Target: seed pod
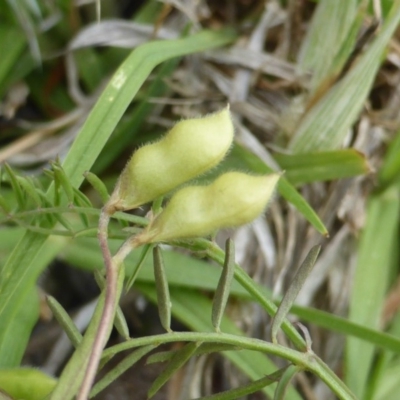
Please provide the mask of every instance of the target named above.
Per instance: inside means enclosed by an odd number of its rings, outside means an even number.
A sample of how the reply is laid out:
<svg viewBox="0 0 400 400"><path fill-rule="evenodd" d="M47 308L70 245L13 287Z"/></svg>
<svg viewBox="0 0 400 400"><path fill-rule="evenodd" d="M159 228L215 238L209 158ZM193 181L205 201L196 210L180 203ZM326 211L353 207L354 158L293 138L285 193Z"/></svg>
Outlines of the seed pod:
<svg viewBox="0 0 400 400"><path fill-rule="evenodd" d="M265 208L273 193L276 184L280 176L279 174L272 174L264 176L254 176L237 172L231 172L222 175L209 186L189 186L178 191L171 199L166 207L136 239L138 244L149 243L179 239L205 236L221 228L234 227L248 223L255 219Z"/></svg>
<svg viewBox="0 0 400 400"><path fill-rule="evenodd" d="M203 173L216 165L222 160L232 144L234 130L228 107L221 111L202 118L184 120L176 124L163 139L155 143L147 145L137 150L123 171L107 206L109 212L132 209L162 196L183 183Z"/></svg>

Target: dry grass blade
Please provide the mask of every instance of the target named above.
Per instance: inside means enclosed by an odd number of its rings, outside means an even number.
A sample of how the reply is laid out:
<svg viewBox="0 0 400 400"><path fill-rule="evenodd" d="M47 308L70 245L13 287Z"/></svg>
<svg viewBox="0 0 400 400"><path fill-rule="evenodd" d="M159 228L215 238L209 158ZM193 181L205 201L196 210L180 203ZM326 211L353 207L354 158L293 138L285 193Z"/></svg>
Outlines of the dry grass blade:
<svg viewBox="0 0 400 400"><path fill-rule="evenodd" d="M347 133L358 117L378 71L384 51L400 21L400 1L393 2L392 11L383 25L381 30L368 49L358 60L355 65L342 80L335 84L317 104L304 116L288 147L295 153L305 153L313 151L332 150L340 148Z"/></svg>

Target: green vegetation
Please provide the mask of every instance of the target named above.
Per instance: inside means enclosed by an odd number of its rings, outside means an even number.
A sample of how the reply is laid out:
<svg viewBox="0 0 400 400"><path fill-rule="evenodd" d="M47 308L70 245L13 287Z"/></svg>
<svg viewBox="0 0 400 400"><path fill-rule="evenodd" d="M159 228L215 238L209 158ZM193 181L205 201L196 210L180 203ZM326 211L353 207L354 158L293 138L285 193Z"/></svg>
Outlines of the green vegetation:
<svg viewBox="0 0 400 400"><path fill-rule="evenodd" d="M0 116L0 399L97 399L144 359L148 365L139 368L159 368L155 379L144 383L148 398L168 395L179 385L181 398L224 399L251 398L256 391L276 399L331 399L396 400L400 391L399 257L400 239L400 131L398 86L400 69L397 27L400 22L400 1L332 1L176 2L175 7L152 0L137 1L134 8L123 10L113 1L81 6L70 0L47 2L8 0L0 11ZM83 333L55 293L40 302L43 280L54 261L93 275L101 294ZM59 360L51 378L44 361L34 365L28 351L38 329L48 329L40 317L47 306L71 342L72 355ZM140 296L158 308L158 320L136 315L150 325L141 335L132 334L132 324L122 303L131 296ZM108 341L114 326L119 342ZM177 370L187 384L176 383Z"/></svg>

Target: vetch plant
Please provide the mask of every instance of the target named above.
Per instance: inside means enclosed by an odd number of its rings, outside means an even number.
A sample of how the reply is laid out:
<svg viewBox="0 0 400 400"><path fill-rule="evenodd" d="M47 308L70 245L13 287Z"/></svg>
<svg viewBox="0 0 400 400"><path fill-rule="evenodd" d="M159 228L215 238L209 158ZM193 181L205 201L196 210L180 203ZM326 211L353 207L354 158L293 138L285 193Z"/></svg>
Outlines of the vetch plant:
<svg viewBox="0 0 400 400"><path fill-rule="evenodd" d="M180 341L187 343L182 349L167 354L164 359L168 364L147 393L151 398L190 357L207 352L239 348L277 355L289 361L290 366L264 378L255 381L243 388L244 392L251 393L278 381L276 394L282 399L291 379L300 369L313 372L327 383L340 399L355 399L344 383L311 351L310 343L305 341L285 318L297 294L300 280L294 282L289 301L282 302L278 315L274 322L272 343L223 332L223 317L232 280L236 279L272 317L278 309L258 288L251 278L235 263L233 242L227 241L225 252L205 237L223 228L234 227L249 223L264 211L280 178L280 173L256 176L240 172L226 172L206 186L189 185L177 191L163 209L159 198L218 164L225 156L233 141L233 127L228 108L217 113L204 117L180 122L160 141L143 147L135 153L120 177L113 194L109 198L103 184L93 176L87 175L93 186L98 188L106 202L100 215L98 234L107 277L97 276L97 280L103 291L94 315L84 337L68 326L73 324L65 313L54 303L52 307L54 313L73 340L77 349L62 373L57 385L50 396L52 400L71 398L77 393L77 400L83 400L93 396L114 380L128 368L161 343ZM170 326L172 306L166 273L159 243L167 243L188 248L193 251L201 251L224 268L212 304L211 320L216 332L172 332ZM154 276L160 320L167 333L147 338L127 339L124 343L103 351L113 324L126 339L128 334L118 303L123 289L124 271L123 262L131 250L143 245L143 252L138 264L129 280L129 287L134 281L146 255L153 249ZM139 223L143 229L125 241L113 256L108 245L108 225L110 217L118 210L127 210L141 205L149 201L154 201L152 215L147 223ZM90 391L101 360L101 366L121 350L138 348L122 361L120 366L108 374ZM313 267L318 251L312 250L301 269L302 282ZM281 327L297 350L279 345L276 340L276 333ZM236 398L241 392L235 389L220 395L225 399ZM214 136L218 136L216 149L210 150L214 143ZM193 146L191 136L197 144ZM179 161L187 163L181 167Z"/></svg>
<svg viewBox="0 0 400 400"><path fill-rule="evenodd" d="M175 194L167 206L152 222L146 231L127 241L113 258L107 246L107 230L110 216L117 210L128 210L154 200L217 165L225 156L233 141L233 126L228 107L219 112L205 117L182 121L176 124L163 139L158 142L144 146L135 153L122 173L114 191L104 208L100 218L98 235L105 263L107 280L104 307L99 326L88 363L86 375L77 399L86 399L93 382L102 351L105 345L118 302L117 293L118 272L124 259L134 247L144 244L205 236L221 228L241 225L252 221L264 210L279 178L278 173L268 176L258 177L235 172L224 174L208 187L189 186Z"/></svg>
<svg viewBox="0 0 400 400"><path fill-rule="evenodd" d="M132 209L157 198L167 193L183 183L203 173L216 165L222 160L232 144L233 138L233 126L229 112L229 106L222 111L203 118L182 121L176 124L163 139L158 142L144 146L136 152L128 163L121 176L111 197L104 207L100 218L98 236L106 267L107 280L105 304L99 330L93 346L93 350L89 360L88 373L82 388L82 400L86 396L93 380L102 349L105 345L108 327L115 314L116 302L117 270L122 262L120 258L113 261L107 243L107 229L110 217L115 211Z"/></svg>

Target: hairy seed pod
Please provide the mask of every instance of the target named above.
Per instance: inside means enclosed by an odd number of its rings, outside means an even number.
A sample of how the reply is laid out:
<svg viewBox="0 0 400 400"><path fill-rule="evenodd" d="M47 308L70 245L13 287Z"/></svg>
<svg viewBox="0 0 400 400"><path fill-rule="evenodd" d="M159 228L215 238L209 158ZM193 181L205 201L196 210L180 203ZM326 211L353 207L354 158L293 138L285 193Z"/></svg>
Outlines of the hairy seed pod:
<svg viewBox="0 0 400 400"><path fill-rule="evenodd" d="M272 174L264 176L254 176L238 172L231 172L222 175L209 186L189 186L182 189L173 196L167 206L137 238L137 243L152 243L177 239L199 237L207 235L221 228L234 227L249 223L262 213L272 195L281 174Z"/></svg>
<svg viewBox="0 0 400 400"><path fill-rule="evenodd" d="M166 194L183 183L194 178L220 163L232 145L234 130L228 107L221 111L204 117L179 121L160 141L144 146L136 151L122 173L112 196L107 206L109 211L124 210L132 209Z"/></svg>

